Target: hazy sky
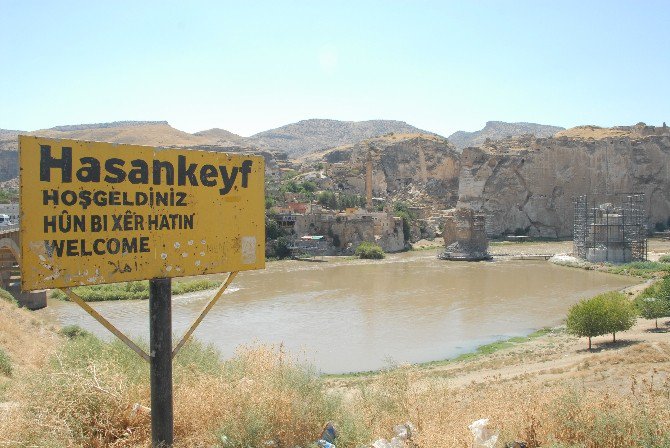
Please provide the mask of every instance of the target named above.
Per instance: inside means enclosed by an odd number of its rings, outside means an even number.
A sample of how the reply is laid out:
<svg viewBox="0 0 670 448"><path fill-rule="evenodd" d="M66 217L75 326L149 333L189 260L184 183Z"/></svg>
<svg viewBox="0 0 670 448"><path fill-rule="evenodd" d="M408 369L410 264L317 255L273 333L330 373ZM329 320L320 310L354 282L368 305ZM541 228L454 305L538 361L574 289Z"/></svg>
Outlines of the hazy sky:
<svg viewBox="0 0 670 448"><path fill-rule="evenodd" d="M446 136L457 130L479 130L487 120L528 121L571 127L580 124L613 125L670 121L670 1L467 1L451 2L409 1L241 1L228 3L215 1L52 1L0 0L0 128L30 130L58 125L126 120L168 120L174 127L191 132L217 126L245 136L302 119L327 118L346 120L397 119Z"/></svg>

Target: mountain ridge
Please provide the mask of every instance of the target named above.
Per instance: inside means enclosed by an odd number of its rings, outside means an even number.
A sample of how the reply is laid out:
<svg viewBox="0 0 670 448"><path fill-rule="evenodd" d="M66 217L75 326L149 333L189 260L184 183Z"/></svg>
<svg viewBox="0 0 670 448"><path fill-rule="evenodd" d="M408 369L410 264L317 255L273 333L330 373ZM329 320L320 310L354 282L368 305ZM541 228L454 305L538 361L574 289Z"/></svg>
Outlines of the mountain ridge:
<svg viewBox="0 0 670 448"><path fill-rule="evenodd" d="M437 134L417 128L403 121L390 120L345 121L326 119L307 119L258 133L249 137L250 141L262 148L270 148L287 153L291 158L297 158L310 153L348 144L352 144L366 139L380 136L391 133L410 134L420 134L437 135Z"/></svg>

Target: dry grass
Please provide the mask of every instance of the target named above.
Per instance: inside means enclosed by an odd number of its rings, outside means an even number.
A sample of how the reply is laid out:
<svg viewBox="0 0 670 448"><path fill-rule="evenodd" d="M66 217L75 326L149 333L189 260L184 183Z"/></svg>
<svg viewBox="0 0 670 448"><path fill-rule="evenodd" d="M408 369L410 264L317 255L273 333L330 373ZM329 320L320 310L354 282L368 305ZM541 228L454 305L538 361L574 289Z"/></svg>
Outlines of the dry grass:
<svg viewBox="0 0 670 448"><path fill-rule="evenodd" d="M44 364L57 345L58 336L54 333L55 328L46 324L41 320L37 318L30 312L24 309L20 309L14 304L4 300L0 300L0 345L16 365L28 367L38 367Z"/></svg>
<svg viewBox="0 0 670 448"><path fill-rule="evenodd" d="M280 446L304 446L315 439L324 422L332 418L347 418L336 414L340 402L325 395L320 378L308 369L297 365L278 348L257 347L244 349L232 360L222 363L216 351L195 342L183 348L174 364L175 416L175 437L179 446L223 446L237 447L258 446L272 439ZM119 342L106 343L87 333L64 342L48 364L39 369L34 369L15 380L6 398L17 405L0 414L0 446L46 446L125 447L146 446L150 438L150 421L146 413L132 411L136 404L147 406L149 402L148 365Z"/></svg>

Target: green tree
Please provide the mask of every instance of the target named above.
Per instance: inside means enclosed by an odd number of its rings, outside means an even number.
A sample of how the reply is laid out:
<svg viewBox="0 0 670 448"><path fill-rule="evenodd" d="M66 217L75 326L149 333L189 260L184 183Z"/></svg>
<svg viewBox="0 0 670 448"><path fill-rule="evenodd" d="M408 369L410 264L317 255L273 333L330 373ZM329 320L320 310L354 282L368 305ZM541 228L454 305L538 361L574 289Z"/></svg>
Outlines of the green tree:
<svg viewBox="0 0 670 448"><path fill-rule="evenodd" d="M291 255L291 249L289 248L290 244L289 240L285 236L281 236L274 241L274 252L276 257L280 259L286 258Z"/></svg>
<svg viewBox="0 0 670 448"><path fill-rule="evenodd" d="M333 192L329 191L324 191L319 194L317 200L319 204L329 209L334 210L338 209L338 201L336 196Z"/></svg>
<svg viewBox="0 0 670 448"><path fill-rule="evenodd" d="M661 280L646 288L635 300L635 304L641 316L648 319L656 319L656 329L658 325L657 319L663 317L670 317L670 276L666 276Z"/></svg>
<svg viewBox="0 0 670 448"><path fill-rule="evenodd" d="M664 301L670 305L670 276L665 276L656 286L656 297Z"/></svg>
<svg viewBox="0 0 670 448"><path fill-rule="evenodd" d="M301 189L300 185L294 180L292 179L282 186L283 191L294 193L299 193Z"/></svg>
<svg viewBox="0 0 670 448"><path fill-rule="evenodd" d="M275 240L280 237L284 235L284 233L278 222L274 219L270 218L266 218L266 240Z"/></svg>
<svg viewBox="0 0 670 448"><path fill-rule="evenodd" d="M670 309L666 301L660 299L655 297L650 297L640 295L635 301L636 308L641 316L646 319L655 319L655 326L658 330L658 318L666 317L670 316Z"/></svg>
<svg viewBox="0 0 670 448"><path fill-rule="evenodd" d="M401 218L403 223L403 231L405 243L410 240L411 226L411 222L415 220L416 218L415 214L412 212L407 204L403 202L397 202L393 204L394 211L394 215Z"/></svg>
<svg viewBox="0 0 670 448"><path fill-rule="evenodd" d="M592 298L583 300L571 307L568 313L566 324L568 332L575 335L588 338L588 349L591 350L592 346L592 337L600 336L609 332L606 323L606 310L600 295Z"/></svg>
<svg viewBox="0 0 670 448"><path fill-rule="evenodd" d="M605 310L606 308L606 320L607 332L612 334L613 338L613 342L616 342L616 333L619 332L629 330L635 323L637 315L636 310L633 303L628 299L626 295L620 292L611 292L602 294Z"/></svg>
<svg viewBox="0 0 670 448"><path fill-rule="evenodd" d="M412 212L408 204L404 202L400 201L399 202L395 202L393 205L394 211L396 212L396 216L400 216L399 213L403 213L404 214L411 220L417 219L414 213L415 212Z"/></svg>

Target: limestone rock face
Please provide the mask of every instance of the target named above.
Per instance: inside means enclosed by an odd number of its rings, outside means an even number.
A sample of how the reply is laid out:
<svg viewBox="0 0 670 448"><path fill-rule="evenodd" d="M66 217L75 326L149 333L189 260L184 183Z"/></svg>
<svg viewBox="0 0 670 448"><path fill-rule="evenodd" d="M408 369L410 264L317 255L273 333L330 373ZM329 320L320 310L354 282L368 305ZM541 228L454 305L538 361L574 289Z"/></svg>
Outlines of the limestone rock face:
<svg viewBox="0 0 670 448"><path fill-rule="evenodd" d="M468 207L487 215L487 233L496 236L512 233L518 233L542 237L567 237L572 234L573 218L573 198L583 194L643 192L646 196L646 209L651 227L657 222L666 222L670 214L670 135L651 135L639 137L573 138L568 137L511 139L486 145L481 148L466 148L461 156L461 169L458 207Z"/></svg>
<svg viewBox="0 0 670 448"><path fill-rule="evenodd" d="M452 208L458 200L458 187L460 168L460 153L445 139L431 135L415 134L394 134L387 136L368 140L352 145L336 148L315 156L317 160L325 162L329 165L328 174L341 191L352 194L365 195L365 174L368 150L371 154L373 167L373 197L390 197L411 202L432 203L438 209Z"/></svg>

